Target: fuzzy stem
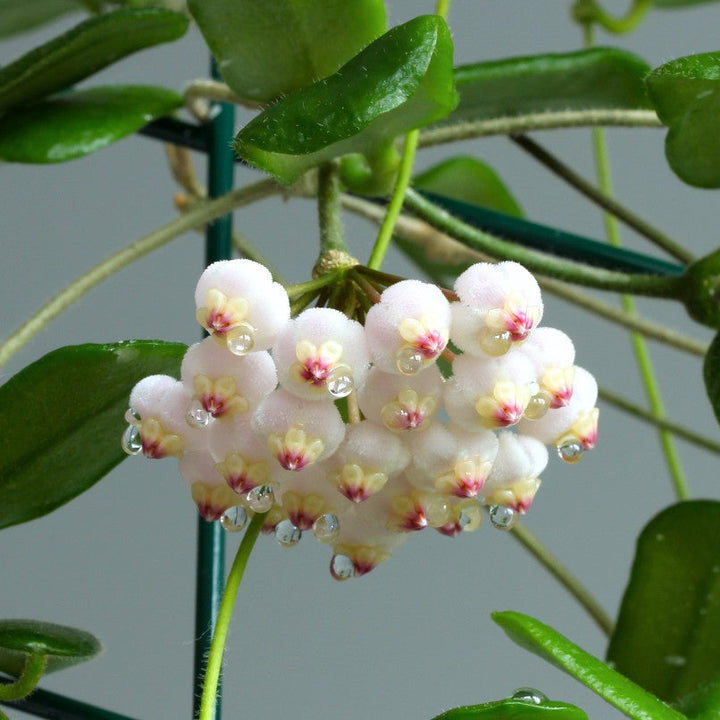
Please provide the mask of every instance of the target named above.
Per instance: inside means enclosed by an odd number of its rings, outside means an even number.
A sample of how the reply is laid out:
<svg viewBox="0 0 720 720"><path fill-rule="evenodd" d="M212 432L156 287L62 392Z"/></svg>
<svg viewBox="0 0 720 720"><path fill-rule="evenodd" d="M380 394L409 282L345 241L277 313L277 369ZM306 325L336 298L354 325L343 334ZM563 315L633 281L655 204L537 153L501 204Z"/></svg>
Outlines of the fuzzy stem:
<svg viewBox="0 0 720 720"><path fill-rule="evenodd" d="M339 202L340 188L338 164L334 162L322 164L318 171L318 190L317 194L318 210L318 217L320 232L320 257L332 251L346 253L348 249L343 238L343 232Z"/></svg>
<svg viewBox="0 0 720 720"><path fill-rule="evenodd" d="M524 265L529 270L598 289L616 291L669 299L678 298L682 291L684 278L680 276L661 276L646 274L633 274L596 268L543 253L506 241L479 230L459 220L409 188L406 194L406 206L438 229L451 235L462 243L497 259L513 260Z"/></svg>
<svg viewBox="0 0 720 720"><path fill-rule="evenodd" d="M47 660L47 656L43 653L33 652L27 655L26 660L21 673L15 682L8 684L0 684L0 701L12 701L22 699L31 693L37 686L45 671Z"/></svg>
<svg viewBox="0 0 720 720"><path fill-rule="evenodd" d="M651 127L662 128L662 124L653 110L599 109L589 109L531 113L530 114L471 121L424 130L419 136L418 147L423 148L457 141L497 135L511 135L540 130L599 126L603 125L629 127Z"/></svg>
<svg viewBox="0 0 720 720"><path fill-rule="evenodd" d="M625 412L656 427L664 429L685 440L712 453L720 454L720 443L706 436L701 435L693 430L682 425L669 420L664 417L658 417L651 412L606 389L601 387L598 392L599 398Z"/></svg>
<svg viewBox="0 0 720 720"><path fill-rule="evenodd" d="M226 640L231 619L236 596L251 552L263 525L265 514L256 514L253 518L245 532L227 579L219 610L206 670L200 709L199 720L208 720L212 718Z"/></svg>
<svg viewBox="0 0 720 720"><path fill-rule="evenodd" d="M279 192L278 186L271 180L264 180L235 190L217 199L200 203L187 213L134 242L97 265L68 286L32 316L0 345L0 366L4 365L18 350L39 332L53 319L97 284L131 263L188 231L222 216L235 209Z"/></svg>
<svg viewBox="0 0 720 720"><path fill-rule="evenodd" d="M696 259L693 255L669 237L635 214L606 193L594 186L542 146L527 136L521 135L513 135L510 139L583 195L599 206L619 219L624 223L686 265L691 263Z"/></svg>
<svg viewBox="0 0 720 720"><path fill-rule="evenodd" d="M339 279L344 273L345 269L336 269L311 280L287 286L286 289L288 296L292 298L300 296L310 292L316 292Z"/></svg>
<svg viewBox="0 0 720 720"><path fill-rule="evenodd" d="M418 141L419 131L414 129L407 134L405 144L396 182L390 202L383 222L380 228L376 242L367 265L371 269L380 269L390 243L398 217L401 212L406 192L409 186L412 168Z"/></svg>
<svg viewBox="0 0 720 720"><path fill-rule="evenodd" d="M525 526L517 522L509 533L541 563L578 602L586 611L606 636L611 634L613 627L613 622L589 591L559 560L548 548L544 546L534 534Z"/></svg>

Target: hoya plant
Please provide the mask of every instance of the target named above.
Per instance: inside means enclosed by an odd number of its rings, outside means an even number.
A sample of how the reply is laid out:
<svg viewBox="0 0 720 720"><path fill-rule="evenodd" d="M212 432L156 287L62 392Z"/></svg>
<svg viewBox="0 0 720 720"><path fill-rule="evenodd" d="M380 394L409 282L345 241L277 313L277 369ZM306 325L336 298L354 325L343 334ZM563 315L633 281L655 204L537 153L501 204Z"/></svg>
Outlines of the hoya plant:
<svg viewBox="0 0 720 720"><path fill-rule="evenodd" d="M687 19L710 26L720 18L711 0L504 4L359 0L116 0L0 0L0 156L7 216L47 213L39 257L7 233L3 290L11 300L0 347L0 527L3 531L2 574L13 611L0 620L0 717L110 718L258 716L426 717L447 720L614 717L704 720L720 716L720 506L714 474L720 399L720 261L713 229L690 224L696 195L711 203L720 184L719 51L695 45L674 56L647 45L646 27L684 38ZM639 168L640 185L614 193L611 136ZM671 231L660 228L659 179L672 185L680 221ZM172 624L177 597L194 609L194 623ZM103 628L112 628L133 649L116 653ZM576 197L587 203L595 220L573 220ZM156 217L155 226L128 233L141 211ZM568 198L544 216L547 192ZM157 185L169 202L146 209ZM554 24L568 36L546 38L538 31ZM612 441L621 413L633 419ZM149 710L139 700L148 689L157 704ZM54 674L104 653L103 660ZM108 180L128 172L118 191ZM609 569L620 592L607 591ZM519 36L538 25L532 42Z"/></svg>

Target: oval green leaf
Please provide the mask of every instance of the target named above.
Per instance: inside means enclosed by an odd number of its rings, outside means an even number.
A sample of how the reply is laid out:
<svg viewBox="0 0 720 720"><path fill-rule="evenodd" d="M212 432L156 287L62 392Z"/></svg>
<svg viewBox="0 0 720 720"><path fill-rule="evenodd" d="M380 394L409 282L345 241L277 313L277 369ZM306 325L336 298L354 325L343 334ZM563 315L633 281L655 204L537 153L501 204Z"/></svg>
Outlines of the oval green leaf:
<svg viewBox="0 0 720 720"><path fill-rule="evenodd" d="M91 487L125 457L119 442L125 426L123 418L131 389L141 378L154 374L177 374L186 348L181 344L156 341L128 341L109 345L88 344L61 348L50 353L22 370L0 388L0 528L28 521L49 513Z"/></svg>
<svg viewBox="0 0 720 720"><path fill-rule="evenodd" d="M168 114L183 104L183 99L179 94L163 88L146 86L114 86L67 92L39 102L29 107L13 111L4 116L0 128L0 159L11 162L28 163L57 163L79 158L101 149L133 133L154 119Z"/></svg>
<svg viewBox="0 0 720 720"><path fill-rule="evenodd" d="M665 144L666 157L671 168L684 182L694 186L709 188L720 188L720 52L710 52L676 59L652 71L646 79L649 94L660 119L669 129Z"/></svg>
<svg viewBox="0 0 720 720"><path fill-rule="evenodd" d="M332 73L385 31L385 8L381 0L263 0L190 0L189 7L218 63L223 80L243 99L266 103L288 93L306 86Z"/></svg>
<svg viewBox="0 0 720 720"><path fill-rule="evenodd" d="M618 670L667 702L674 703L720 676L720 501L687 501L671 506L652 519L640 534L630 579L623 598L617 623L608 650L608 658Z"/></svg>
<svg viewBox="0 0 720 720"><path fill-rule="evenodd" d="M0 38L5 38L33 29L67 14L79 11L84 8L80 0L25 0L21 3L16 0L0 0Z"/></svg>
<svg viewBox="0 0 720 720"><path fill-rule="evenodd" d="M457 99L453 86L452 61L453 46L448 29L441 17L433 15L418 17L389 31L356 56L335 74L279 100L258 116L239 132L234 147L241 158L273 174L283 184L291 184L305 171L333 158L352 153L384 154L397 136L438 119L446 114L456 105Z"/></svg>
<svg viewBox="0 0 720 720"><path fill-rule="evenodd" d="M716 334L706 353L703 366L703 373L706 392L718 423L720 423L720 334Z"/></svg>
<svg viewBox="0 0 720 720"><path fill-rule="evenodd" d="M99 640L88 632L70 627L36 620L14 619L0 619L0 672L18 678L22 672L27 656L33 654L41 654L46 656L47 662L44 672L52 672L92 659L101 653L103 648Z"/></svg>
<svg viewBox="0 0 720 720"><path fill-rule="evenodd" d="M455 72L456 87L460 95L458 107L437 125L444 125L514 116L578 110L619 108L624 109L646 109L650 106L642 80L650 68L643 60L628 52L612 48L595 48L575 52L511 58L458 67Z"/></svg>
<svg viewBox="0 0 720 720"><path fill-rule="evenodd" d="M552 628L529 616L515 612L493 612L492 617L514 642L562 670L579 681L634 720L684 720L685 716L671 708L662 701L623 675L570 641Z"/></svg>
<svg viewBox="0 0 720 720"><path fill-rule="evenodd" d="M0 112L35 101L66 88L124 57L137 51L181 37L187 29L189 21L182 13L161 9L123 9L88 19L61 35L29 52L14 62L0 69Z"/></svg>
<svg viewBox="0 0 720 720"><path fill-rule="evenodd" d="M538 705L534 703L517 699L507 699L479 705L456 707L437 716L432 720L560 720L588 720L585 712L575 706L559 702L545 701Z"/></svg>
<svg viewBox="0 0 720 720"><path fill-rule="evenodd" d="M485 163L473 157L467 156L457 156L446 160L416 175L413 179L413 186L417 189L430 191L436 194L494 210L517 217L523 217L523 211L495 170Z"/></svg>

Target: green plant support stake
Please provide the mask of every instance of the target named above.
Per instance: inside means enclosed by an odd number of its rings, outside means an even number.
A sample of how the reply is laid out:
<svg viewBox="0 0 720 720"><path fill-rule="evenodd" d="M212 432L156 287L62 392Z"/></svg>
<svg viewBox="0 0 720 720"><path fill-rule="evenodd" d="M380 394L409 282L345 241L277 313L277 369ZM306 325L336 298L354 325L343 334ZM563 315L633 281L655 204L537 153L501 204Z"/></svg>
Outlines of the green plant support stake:
<svg viewBox="0 0 720 720"><path fill-rule="evenodd" d="M194 671L193 706L193 718L198 716L206 662L216 621L224 584L225 537L219 522L208 522L199 516L198 523ZM211 199L232 190L234 171L234 155L230 149L234 134L234 107L223 103L219 112L207 126L208 140L208 194ZM206 231L206 264L232 257L232 215L226 215L209 224ZM221 718L221 694L219 688L213 720ZM213 61L210 69L214 78L219 78Z"/></svg>

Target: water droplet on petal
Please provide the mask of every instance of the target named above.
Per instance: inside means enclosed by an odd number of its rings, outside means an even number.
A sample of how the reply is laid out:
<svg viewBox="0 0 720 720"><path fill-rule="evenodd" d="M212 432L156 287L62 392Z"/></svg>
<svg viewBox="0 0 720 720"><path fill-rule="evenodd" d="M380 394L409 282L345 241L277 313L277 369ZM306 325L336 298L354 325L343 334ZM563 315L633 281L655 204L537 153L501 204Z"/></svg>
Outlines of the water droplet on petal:
<svg viewBox="0 0 720 720"><path fill-rule="evenodd" d="M244 528L247 522L247 513L244 507L240 506L232 506L225 511L220 518L220 522L223 528L228 532L239 532Z"/></svg>
<svg viewBox="0 0 720 720"><path fill-rule="evenodd" d="M251 510L258 513L268 512L274 503L274 493L272 487L268 485L259 485L247 493L246 500Z"/></svg>
<svg viewBox="0 0 720 720"><path fill-rule="evenodd" d="M279 522L275 529L275 538L282 547L291 547L297 544L300 540L302 536L302 531L292 523L288 518Z"/></svg>
<svg viewBox="0 0 720 720"><path fill-rule="evenodd" d="M142 443L140 431L137 426L130 424L123 433L121 444L124 452L131 456L139 454L142 450Z"/></svg>
<svg viewBox="0 0 720 720"><path fill-rule="evenodd" d="M512 694L512 699L520 700L526 702L538 705L540 705L548 699L542 692L530 687L520 687Z"/></svg>
<svg viewBox="0 0 720 720"><path fill-rule="evenodd" d="M489 518L492 525L497 529L505 531L511 529L515 523L516 519L516 513L512 508L502 505L493 505L489 507Z"/></svg>
<svg viewBox="0 0 720 720"><path fill-rule="evenodd" d="M415 375L423 369L423 356L418 350L413 347L408 345L403 347L397 352L395 357L397 369L404 375Z"/></svg>
<svg viewBox="0 0 720 720"><path fill-rule="evenodd" d="M539 419L547 413L550 407L550 402L548 396L542 391L531 396L530 400L524 412L524 417L530 420L534 420Z"/></svg>
<svg viewBox="0 0 720 720"><path fill-rule="evenodd" d="M330 564L330 572L333 578L339 581L343 581L353 577L355 571L353 561L347 556L339 554L335 554L331 559Z"/></svg>
<svg viewBox="0 0 720 720"><path fill-rule="evenodd" d="M330 373L326 381L326 386L330 395L335 398L344 398L351 394L354 389L354 383L353 376L347 368L338 367Z"/></svg>
<svg viewBox="0 0 720 720"><path fill-rule="evenodd" d="M227 347L232 353L239 356L243 356L251 352L254 346L255 333L255 329L247 323L240 323L227 333L225 338Z"/></svg>
<svg viewBox="0 0 720 720"><path fill-rule="evenodd" d="M481 333L479 339L479 344L482 350L489 355L494 357L498 357L506 353L512 345L512 339L509 331L492 334L486 327Z"/></svg>
<svg viewBox="0 0 720 720"><path fill-rule="evenodd" d="M567 463L572 464L579 462L582 458L584 454L584 450L580 442L576 441L568 441L558 446L557 451L560 459Z"/></svg>
<svg viewBox="0 0 720 720"><path fill-rule="evenodd" d="M130 424L134 424L142 419L139 414L134 408L130 407L125 411L124 419Z"/></svg>
<svg viewBox="0 0 720 720"><path fill-rule="evenodd" d="M340 529L338 517L331 513L325 513L317 518L313 524L313 531L315 538L322 542L331 542L336 539L339 534Z"/></svg>
<svg viewBox="0 0 720 720"><path fill-rule="evenodd" d="M210 421L211 415L204 407L200 399L194 398L189 406L186 417L186 421L191 427L200 428L206 427Z"/></svg>

